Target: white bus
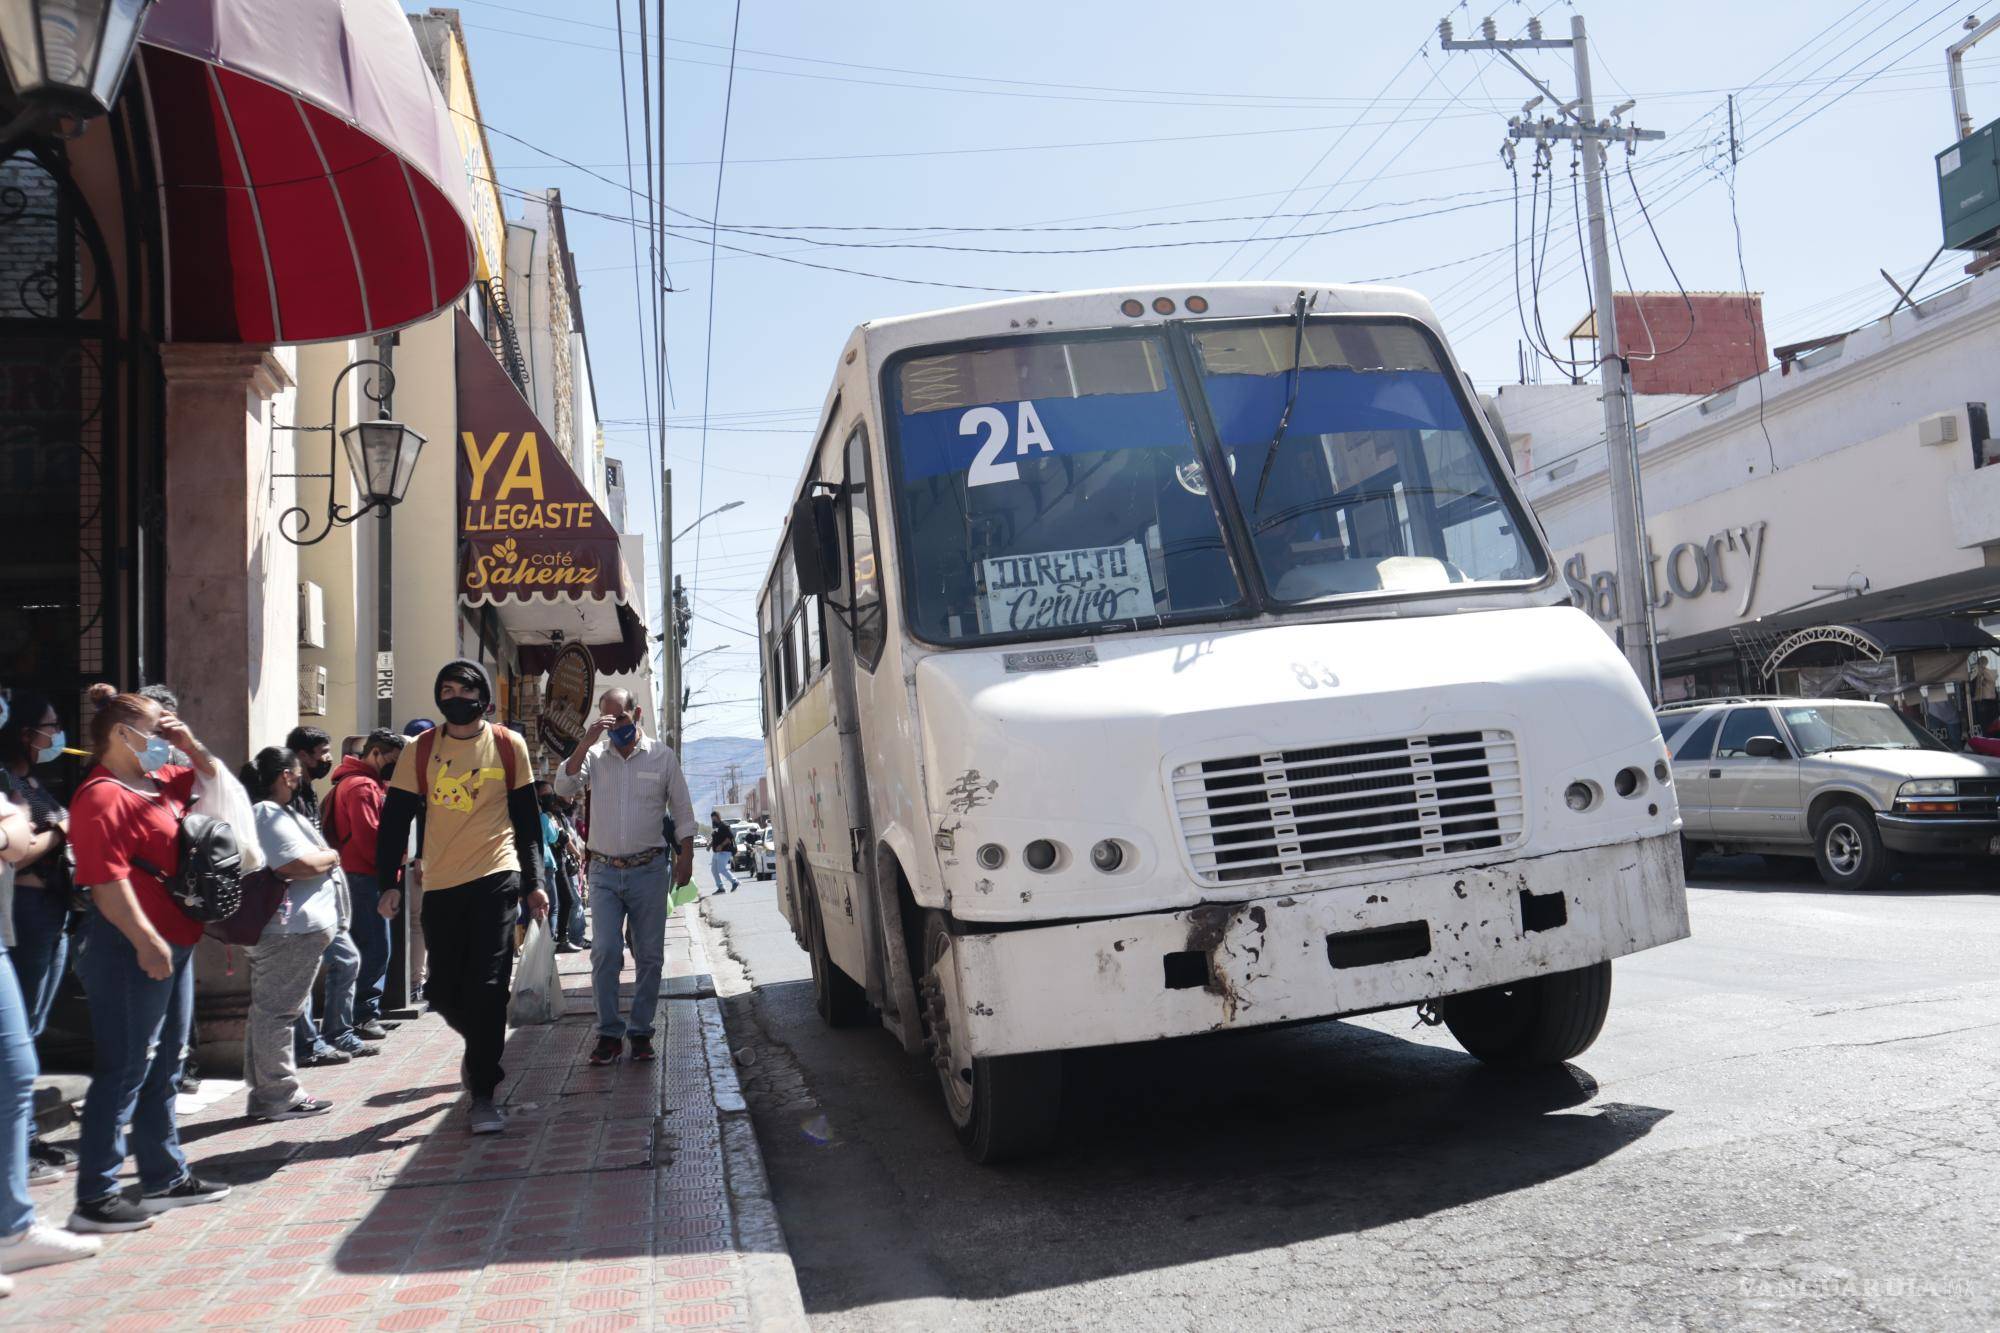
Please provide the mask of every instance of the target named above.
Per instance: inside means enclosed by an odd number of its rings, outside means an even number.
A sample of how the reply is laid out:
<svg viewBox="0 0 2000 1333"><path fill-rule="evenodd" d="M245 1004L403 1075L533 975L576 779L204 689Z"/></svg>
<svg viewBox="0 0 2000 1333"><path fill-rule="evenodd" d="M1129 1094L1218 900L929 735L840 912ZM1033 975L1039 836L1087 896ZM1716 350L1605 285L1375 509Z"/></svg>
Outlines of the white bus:
<svg viewBox="0 0 2000 1333"><path fill-rule="evenodd" d="M933 1062L960 1140L982 1162L1034 1150L1057 1123L1064 1050L1420 1005L1480 1059L1517 1065L1562 1062L1589 1047L1606 1017L1611 959L1685 937L1688 927L1669 760L1643 690L1603 632L1567 603L1544 539L1425 301L1402 289L1244 284L1098 291L1017 299L862 325L843 349L803 480L758 605L781 908L811 959L818 1009L831 1025L878 1021Z"/></svg>

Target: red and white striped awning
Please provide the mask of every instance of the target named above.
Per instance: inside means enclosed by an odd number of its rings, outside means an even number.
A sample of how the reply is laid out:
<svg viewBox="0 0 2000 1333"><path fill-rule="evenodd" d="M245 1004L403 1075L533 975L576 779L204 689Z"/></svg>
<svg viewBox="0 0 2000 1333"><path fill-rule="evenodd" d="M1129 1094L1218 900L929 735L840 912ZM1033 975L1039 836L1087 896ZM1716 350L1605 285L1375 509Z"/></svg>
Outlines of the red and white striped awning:
<svg viewBox="0 0 2000 1333"><path fill-rule="evenodd" d="M148 12L128 92L146 98L157 160L167 259L167 336L170 341L299 343L363 336L420 320L456 300L474 276L472 215L464 164L444 101L406 17L392 0L161 0Z"/></svg>

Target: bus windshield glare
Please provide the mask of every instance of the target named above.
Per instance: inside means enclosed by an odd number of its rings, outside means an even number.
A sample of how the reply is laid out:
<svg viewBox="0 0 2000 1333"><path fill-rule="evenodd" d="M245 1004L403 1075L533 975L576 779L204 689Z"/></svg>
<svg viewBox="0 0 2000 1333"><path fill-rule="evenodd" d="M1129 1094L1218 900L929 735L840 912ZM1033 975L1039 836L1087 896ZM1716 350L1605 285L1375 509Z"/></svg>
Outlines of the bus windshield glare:
<svg viewBox="0 0 2000 1333"><path fill-rule="evenodd" d="M993 637L1055 637L1213 617L1244 602L1183 400L1204 401L1226 456L1265 588L1282 604L1538 579L1546 565L1512 509L1427 337L1397 321L1310 321L1301 344L1290 319L1191 328L1202 383L1196 395L1182 394L1161 333L1032 341L904 359L894 370L890 409L915 633L937 643ZM1265 465L1291 390L1294 347L1298 347L1298 390L1276 459Z"/></svg>

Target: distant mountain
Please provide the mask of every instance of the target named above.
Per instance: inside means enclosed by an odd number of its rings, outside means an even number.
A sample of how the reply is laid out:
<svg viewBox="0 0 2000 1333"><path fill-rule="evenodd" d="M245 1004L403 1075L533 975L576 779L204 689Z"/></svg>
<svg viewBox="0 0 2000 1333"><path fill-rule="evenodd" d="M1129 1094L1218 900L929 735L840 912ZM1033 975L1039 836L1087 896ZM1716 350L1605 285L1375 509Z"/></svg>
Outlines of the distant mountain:
<svg viewBox="0 0 2000 1333"><path fill-rule="evenodd" d="M680 756L698 818L706 822L709 811L727 802L731 768L733 764L739 791L738 799L753 789L766 770L765 747L762 738L723 737L703 737L689 740Z"/></svg>

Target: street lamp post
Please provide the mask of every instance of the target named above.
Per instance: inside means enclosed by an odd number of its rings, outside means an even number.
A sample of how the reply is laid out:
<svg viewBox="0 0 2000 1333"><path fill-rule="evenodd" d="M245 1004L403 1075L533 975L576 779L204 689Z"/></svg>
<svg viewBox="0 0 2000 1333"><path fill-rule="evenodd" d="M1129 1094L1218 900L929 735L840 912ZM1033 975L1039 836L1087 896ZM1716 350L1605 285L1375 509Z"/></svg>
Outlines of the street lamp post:
<svg viewBox="0 0 2000 1333"><path fill-rule="evenodd" d="M686 536L707 519L741 506L746 502L739 500L734 500L726 503L700 516L674 536L673 540L677 541Z"/></svg>
<svg viewBox="0 0 2000 1333"><path fill-rule="evenodd" d="M0 130L0 158L29 137L54 129L64 117L82 121L106 114L115 101L135 51L143 16L153 0L10 0L0 5L0 59L18 106Z"/></svg>
<svg viewBox="0 0 2000 1333"><path fill-rule="evenodd" d="M680 744L681 674L684 664L680 661L681 637L671 554L672 543L681 539L708 519L742 506L744 501L733 500L701 515L663 544L662 581L665 687L662 693L663 708L660 720L664 733L671 736L676 747Z"/></svg>

